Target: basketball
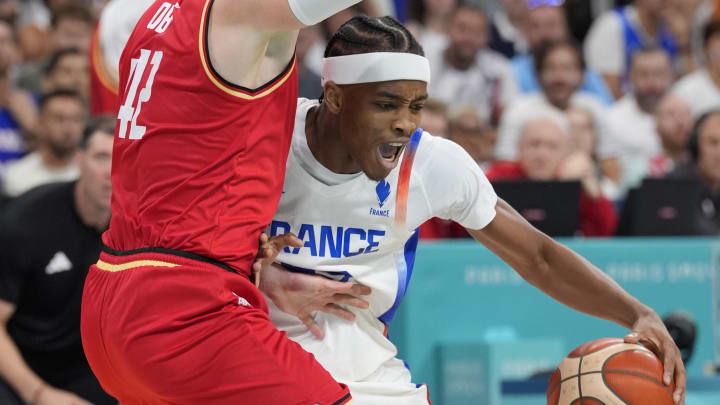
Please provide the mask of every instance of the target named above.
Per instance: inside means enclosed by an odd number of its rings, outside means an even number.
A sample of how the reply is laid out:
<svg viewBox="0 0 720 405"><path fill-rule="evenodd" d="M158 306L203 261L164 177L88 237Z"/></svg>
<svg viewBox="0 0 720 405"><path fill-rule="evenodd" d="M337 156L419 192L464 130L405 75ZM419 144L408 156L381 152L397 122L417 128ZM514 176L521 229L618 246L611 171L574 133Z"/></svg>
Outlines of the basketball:
<svg viewBox="0 0 720 405"><path fill-rule="evenodd" d="M603 338L583 344L572 351L558 366L551 377L547 392L547 405L673 405L674 383L668 386L663 383L663 364L652 351L639 344L629 344L618 338Z"/></svg>

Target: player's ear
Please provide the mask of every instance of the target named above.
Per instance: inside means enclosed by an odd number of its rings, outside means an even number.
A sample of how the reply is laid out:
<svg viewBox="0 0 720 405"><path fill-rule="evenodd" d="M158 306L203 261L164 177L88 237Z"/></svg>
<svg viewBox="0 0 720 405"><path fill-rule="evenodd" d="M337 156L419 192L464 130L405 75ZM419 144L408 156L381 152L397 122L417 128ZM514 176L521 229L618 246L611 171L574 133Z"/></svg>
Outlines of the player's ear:
<svg viewBox="0 0 720 405"><path fill-rule="evenodd" d="M340 112L343 100L342 90L339 86L332 82L326 82L324 89L324 98L323 103L330 112L334 114L338 114Z"/></svg>

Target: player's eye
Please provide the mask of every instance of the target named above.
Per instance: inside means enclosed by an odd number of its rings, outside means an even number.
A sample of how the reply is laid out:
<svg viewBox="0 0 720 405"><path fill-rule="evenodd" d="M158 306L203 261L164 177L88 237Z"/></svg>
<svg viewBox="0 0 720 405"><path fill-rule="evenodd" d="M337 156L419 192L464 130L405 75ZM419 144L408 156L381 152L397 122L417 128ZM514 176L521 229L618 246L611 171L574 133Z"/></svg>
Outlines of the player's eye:
<svg viewBox="0 0 720 405"><path fill-rule="evenodd" d="M374 104L382 110L391 110L396 108L395 104L379 102Z"/></svg>

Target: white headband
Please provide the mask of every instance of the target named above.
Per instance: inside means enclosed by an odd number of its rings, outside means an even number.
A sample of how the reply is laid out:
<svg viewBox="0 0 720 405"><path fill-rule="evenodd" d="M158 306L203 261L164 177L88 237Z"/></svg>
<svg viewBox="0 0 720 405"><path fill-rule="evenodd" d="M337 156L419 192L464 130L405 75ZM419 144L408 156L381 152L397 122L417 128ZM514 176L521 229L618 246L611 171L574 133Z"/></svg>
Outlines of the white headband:
<svg viewBox="0 0 720 405"><path fill-rule="evenodd" d="M428 59L419 55L409 53L377 52L323 58L322 85L329 81L340 85L403 80L416 80L430 83L430 67Z"/></svg>

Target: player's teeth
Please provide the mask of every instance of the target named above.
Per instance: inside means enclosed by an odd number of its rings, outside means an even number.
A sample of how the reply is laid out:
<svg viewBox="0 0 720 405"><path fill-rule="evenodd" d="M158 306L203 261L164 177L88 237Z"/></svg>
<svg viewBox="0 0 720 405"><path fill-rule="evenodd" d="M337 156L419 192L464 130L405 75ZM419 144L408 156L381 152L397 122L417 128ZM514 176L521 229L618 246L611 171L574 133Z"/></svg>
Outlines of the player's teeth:
<svg viewBox="0 0 720 405"><path fill-rule="evenodd" d="M401 143L390 143L388 144L394 147L401 147L404 145Z"/></svg>

